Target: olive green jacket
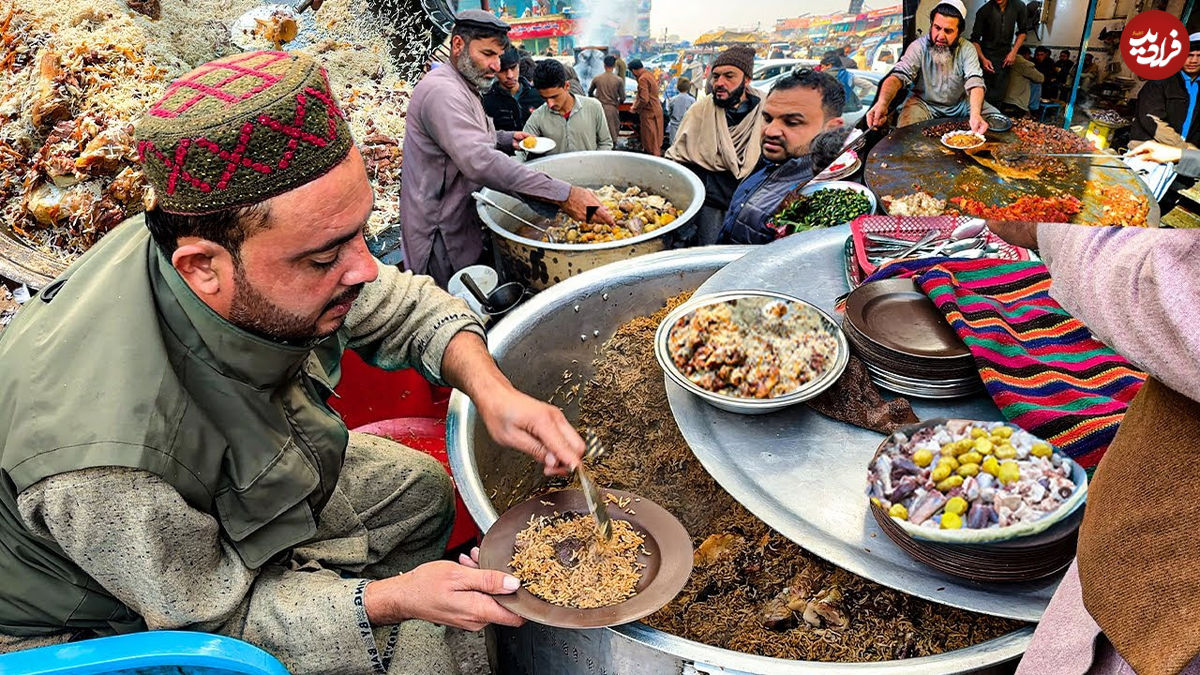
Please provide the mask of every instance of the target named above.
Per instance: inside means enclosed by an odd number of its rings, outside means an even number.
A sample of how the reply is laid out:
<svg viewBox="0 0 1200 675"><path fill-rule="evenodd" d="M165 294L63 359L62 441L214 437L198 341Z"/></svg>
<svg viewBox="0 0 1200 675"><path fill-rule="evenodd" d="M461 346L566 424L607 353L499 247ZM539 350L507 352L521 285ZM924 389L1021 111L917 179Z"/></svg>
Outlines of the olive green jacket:
<svg viewBox="0 0 1200 675"><path fill-rule="evenodd" d="M365 287L341 331L307 346L286 345L255 336L228 323L194 295L150 238L140 215L114 230L24 308L0 338L0 579L0 633L37 636L71 628L129 631L144 628L141 618L98 585L53 542L32 534L21 520L15 500L21 492L46 477L92 467L113 466L145 470L166 480L193 508L212 514L246 566L254 569L316 534L316 520L340 473L348 436L344 423L325 402L338 382L340 357L348 345L378 366L394 370L412 365L439 382L442 353L455 333L465 329L483 334L477 317L427 279L380 266L380 278ZM397 294L404 300L392 315L380 316L371 311L384 300L394 307Z"/></svg>

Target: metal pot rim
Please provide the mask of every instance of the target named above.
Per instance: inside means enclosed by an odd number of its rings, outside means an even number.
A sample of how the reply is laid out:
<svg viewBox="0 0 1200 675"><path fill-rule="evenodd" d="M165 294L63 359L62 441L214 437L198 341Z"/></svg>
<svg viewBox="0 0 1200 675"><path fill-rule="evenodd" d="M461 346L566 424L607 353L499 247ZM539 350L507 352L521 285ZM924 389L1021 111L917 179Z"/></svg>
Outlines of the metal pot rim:
<svg viewBox="0 0 1200 675"><path fill-rule="evenodd" d="M697 197L672 223L635 237L606 242L587 244L550 243L519 236L501 227L489 216L485 216L488 207L480 203L476 203L476 211L484 225L493 233L523 246L566 252L582 252L622 248L658 238L688 223L698 213L704 202L704 185L697 176L677 163L659 157L619 151L587 151L589 159L594 157L598 160L608 157L648 162L677 173L691 184ZM551 155L527 162L526 165L535 168L540 164L556 161L556 158L575 153L565 153L558 155ZM504 193L485 187L480 191L491 199Z"/></svg>

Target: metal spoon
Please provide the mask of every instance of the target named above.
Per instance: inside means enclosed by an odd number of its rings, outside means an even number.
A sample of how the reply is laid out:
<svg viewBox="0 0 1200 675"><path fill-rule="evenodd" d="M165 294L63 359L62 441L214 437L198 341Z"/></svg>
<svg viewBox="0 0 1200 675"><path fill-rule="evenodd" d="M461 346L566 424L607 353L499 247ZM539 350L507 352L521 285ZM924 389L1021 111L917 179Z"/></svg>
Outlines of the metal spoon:
<svg viewBox="0 0 1200 675"><path fill-rule="evenodd" d="M590 512L595 518L597 522L598 533L606 540L612 538L612 523L606 507L601 501L599 491L585 466L585 462L589 460L596 460L605 454L606 450L593 431L587 431L586 436L586 449L583 459L575 469L580 479L582 491Z"/></svg>
<svg viewBox="0 0 1200 675"><path fill-rule="evenodd" d="M478 191L470 193L475 200L488 206L496 209L523 224L546 235L547 238L550 243L558 243L552 233L547 229L537 225L509 211Z"/></svg>

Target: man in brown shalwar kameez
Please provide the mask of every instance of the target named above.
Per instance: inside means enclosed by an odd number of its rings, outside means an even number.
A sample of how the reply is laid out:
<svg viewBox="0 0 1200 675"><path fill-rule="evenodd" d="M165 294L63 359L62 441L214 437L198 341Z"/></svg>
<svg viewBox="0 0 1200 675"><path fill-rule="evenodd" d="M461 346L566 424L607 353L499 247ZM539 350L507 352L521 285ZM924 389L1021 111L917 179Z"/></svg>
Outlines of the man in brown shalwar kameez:
<svg viewBox="0 0 1200 675"><path fill-rule="evenodd" d="M489 623L521 624L491 596L515 591L520 581L497 571L478 570L472 557L441 561L454 513L450 478L434 459L391 441L352 432L325 402L337 384L346 347L382 369L417 368L429 379L467 392L496 442L525 451L555 473L578 462L585 446L558 409L517 392L490 358L477 316L427 278L384 265L370 255L363 235L374 200L363 162L319 64L299 53L268 51L239 54L208 63L174 81L135 127L143 170L152 188L148 210L118 226L21 310L0 340L0 652L113 634L170 628L219 633L248 641L272 653L293 673L448 673L457 669L443 640L444 625L476 630Z"/></svg>
<svg viewBox="0 0 1200 675"><path fill-rule="evenodd" d="M640 60L635 59L629 63L630 70L635 76L638 82L637 95L631 110L639 115L639 136L643 151L654 156L661 156L664 136L664 120L658 82L651 71L645 68Z"/></svg>

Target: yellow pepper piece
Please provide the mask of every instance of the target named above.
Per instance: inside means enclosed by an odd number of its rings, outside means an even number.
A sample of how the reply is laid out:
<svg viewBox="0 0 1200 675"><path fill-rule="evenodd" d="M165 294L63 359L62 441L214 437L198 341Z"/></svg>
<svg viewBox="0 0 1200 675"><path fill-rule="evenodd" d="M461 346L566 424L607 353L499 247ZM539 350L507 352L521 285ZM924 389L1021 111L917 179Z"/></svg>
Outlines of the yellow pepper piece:
<svg viewBox="0 0 1200 675"><path fill-rule="evenodd" d="M1013 433L1013 428L1005 426L1001 426L992 430L993 434L1001 437L1006 439L1011 437Z"/></svg>
<svg viewBox="0 0 1200 675"><path fill-rule="evenodd" d="M1006 461L1000 466L997 478L1001 483L1006 485L1014 483L1018 481L1020 477L1019 465L1014 461Z"/></svg>
<svg viewBox="0 0 1200 675"><path fill-rule="evenodd" d="M960 515L966 512L968 505L967 501L961 497L956 497L949 499L944 508L946 513L957 515Z"/></svg>
<svg viewBox="0 0 1200 675"><path fill-rule="evenodd" d="M898 503L892 505L889 510L889 516L903 520L908 520L908 512L906 508L903 504Z"/></svg>
<svg viewBox="0 0 1200 675"><path fill-rule="evenodd" d="M957 460L960 464L979 463L982 459L982 455L975 451L970 451L959 456Z"/></svg>
<svg viewBox="0 0 1200 675"><path fill-rule="evenodd" d="M933 456L932 452L926 449L922 449L915 452L912 457L912 461L919 467L927 467L932 461Z"/></svg>
<svg viewBox="0 0 1200 675"><path fill-rule="evenodd" d="M981 466L977 463L964 463L957 470L957 475L965 477L968 476L976 476L979 472Z"/></svg>
<svg viewBox="0 0 1200 675"><path fill-rule="evenodd" d="M993 476L997 476L999 471L999 463L996 457L990 456L983 460L981 468L983 472L987 473Z"/></svg>
<svg viewBox="0 0 1200 675"><path fill-rule="evenodd" d="M1009 460L1014 459L1017 455L1016 449L1011 446L1000 446L995 452L995 457L1001 460Z"/></svg>
<svg viewBox="0 0 1200 675"><path fill-rule="evenodd" d="M963 524L962 518L958 514L950 513L944 513L941 518L940 523L941 529L961 529Z"/></svg>
<svg viewBox="0 0 1200 675"><path fill-rule="evenodd" d="M676 220L676 216L668 213L664 213L659 218L659 223L664 226L669 224Z"/></svg>
<svg viewBox="0 0 1200 675"><path fill-rule="evenodd" d="M946 492L954 488L961 486L964 480L963 476L954 475L946 478L936 484L936 488L942 492Z"/></svg>
<svg viewBox="0 0 1200 675"><path fill-rule="evenodd" d="M1031 452L1034 456L1043 458L1052 456L1052 449L1047 443L1035 443L1032 447Z"/></svg>
<svg viewBox="0 0 1200 675"><path fill-rule="evenodd" d="M938 482L943 480L950 476L953 470L946 463L940 463L937 467L933 469L930 476L931 480Z"/></svg>
<svg viewBox="0 0 1200 675"><path fill-rule="evenodd" d="M981 454L989 454L995 447L991 440L987 438L979 438L974 443L974 449Z"/></svg>
<svg viewBox="0 0 1200 675"><path fill-rule="evenodd" d="M985 429L977 427L973 427L970 432L971 438L976 439L988 436L988 433Z"/></svg>

